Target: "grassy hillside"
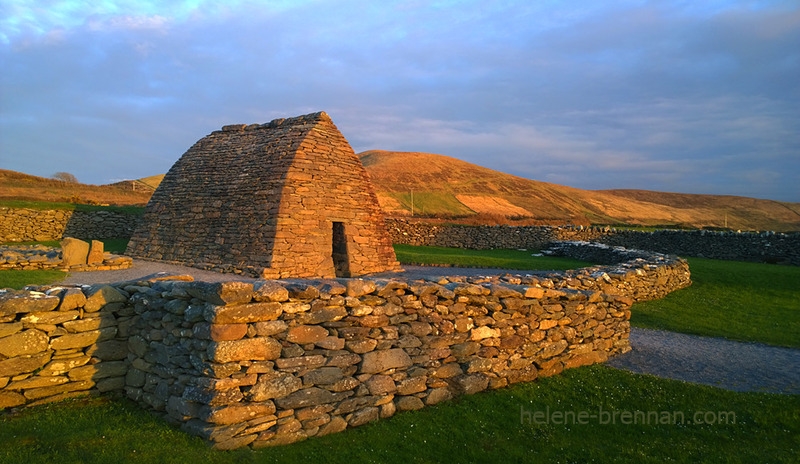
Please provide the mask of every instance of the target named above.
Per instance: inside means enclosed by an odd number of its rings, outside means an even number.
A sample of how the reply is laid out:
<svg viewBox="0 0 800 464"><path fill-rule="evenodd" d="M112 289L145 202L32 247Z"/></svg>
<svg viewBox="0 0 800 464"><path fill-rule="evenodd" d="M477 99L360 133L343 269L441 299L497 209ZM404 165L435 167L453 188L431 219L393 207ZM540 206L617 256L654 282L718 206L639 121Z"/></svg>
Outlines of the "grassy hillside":
<svg viewBox="0 0 800 464"><path fill-rule="evenodd" d="M0 169L0 202L18 201L104 205L114 205L118 206L137 205L142 206L146 204L152 194L152 190L142 191L134 191L110 185L103 186L66 182L34 176L13 171Z"/></svg>
<svg viewBox="0 0 800 464"><path fill-rule="evenodd" d="M411 215L410 196L413 188L415 215L429 216L433 215L457 217L472 214L497 214L513 218L527 218L547 223L669 225L727 227L734 229L787 231L800 229L800 204L731 196L682 194L633 190L588 191L514 176L441 155L373 150L358 154L372 179L381 205L389 215L406 216Z"/></svg>

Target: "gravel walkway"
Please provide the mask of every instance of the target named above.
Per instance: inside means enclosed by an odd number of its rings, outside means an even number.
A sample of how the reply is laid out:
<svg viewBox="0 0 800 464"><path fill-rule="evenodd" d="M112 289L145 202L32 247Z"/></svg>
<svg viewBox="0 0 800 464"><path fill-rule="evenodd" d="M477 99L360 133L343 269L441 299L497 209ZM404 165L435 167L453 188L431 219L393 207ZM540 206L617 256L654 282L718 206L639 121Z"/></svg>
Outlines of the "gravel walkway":
<svg viewBox="0 0 800 464"><path fill-rule="evenodd" d="M611 359L607 365L637 373L645 373L662 377L709 385L735 391L752 391L791 394L800 394L800 349L784 348L755 343L743 343L720 338L704 337L650 329L632 328L630 338L633 349L628 353Z"/></svg>
<svg viewBox="0 0 800 464"><path fill-rule="evenodd" d="M800 349L781 348L762 344L737 342L719 338L703 337L657 330L632 328L630 336L632 351L607 361L607 365L637 373L645 373L662 377L709 385L735 391L754 391L791 394L800 394ZM176 265L140 260L135 260L132 268L124 270L85 272L74 272L64 280L64 284L91 284L129 281L160 273L176 275L191 275L195 280L210 281L255 281L255 279L233 274L225 274ZM489 269L405 266L403 272L377 274L372 277L390 278L394 277L435 279L442 276L452 275L471 276L519 274L523 271Z"/></svg>
<svg viewBox="0 0 800 464"><path fill-rule="evenodd" d="M159 273L165 273L175 275L189 275L198 281L218 282L225 281L254 281L258 279L230 273L226 274L189 267L135 259L131 268L122 270L73 272L61 283L68 284L92 284L122 282L140 279L143 277ZM535 271L531 272L516 270L471 268L438 267L420 266L403 266L403 272L390 272L374 274L367 277L380 278L436 279L445 276L488 276L510 274L535 274Z"/></svg>

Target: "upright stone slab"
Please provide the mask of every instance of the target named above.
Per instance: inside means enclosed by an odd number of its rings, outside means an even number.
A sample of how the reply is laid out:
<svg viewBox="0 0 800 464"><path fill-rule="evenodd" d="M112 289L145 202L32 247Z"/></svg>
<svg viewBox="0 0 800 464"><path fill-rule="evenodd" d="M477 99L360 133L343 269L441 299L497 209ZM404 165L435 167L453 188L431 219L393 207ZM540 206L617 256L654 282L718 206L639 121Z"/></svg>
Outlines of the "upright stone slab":
<svg viewBox="0 0 800 464"><path fill-rule="evenodd" d="M87 258L90 251L90 247L89 243L83 241L72 237L65 237L60 243L62 250L62 254L63 264L66 266L79 265L83 265L87 264Z"/></svg>
<svg viewBox="0 0 800 464"><path fill-rule="evenodd" d="M90 265L99 264L103 263L104 259L104 242L97 240L92 240L86 263Z"/></svg>
<svg viewBox="0 0 800 464"><path fill-rule="evenodd" d="M348 143L325 112L321 112L262 124L226 126L198 141L172 167L150 200L142 220L129 243L126 254L136 257L214 267L227 270L238 269L252 271L266 278L347 277L399 269L384 220L366 171Z"/></svg>

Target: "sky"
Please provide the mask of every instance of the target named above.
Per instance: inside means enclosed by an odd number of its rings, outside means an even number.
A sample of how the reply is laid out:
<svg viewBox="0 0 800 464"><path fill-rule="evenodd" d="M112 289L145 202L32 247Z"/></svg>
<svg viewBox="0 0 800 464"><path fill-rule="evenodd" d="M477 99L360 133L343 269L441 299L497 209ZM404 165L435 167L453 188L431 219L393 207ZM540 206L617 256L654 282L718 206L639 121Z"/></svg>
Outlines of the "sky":
<svg viewBox="0 0 800 464"><path fill-rule="evenodd" d="M0 0L0 167L46 177L62 170L76 175L81 182L99 184L165 173L194 142L226 124L257 123L326 110L356 152L373 149L426 152L445 155L522 177L585 189L625 188L690 193L737 195L800 203L800 4L797 0L751 1L694 0L466 1L183 0L65 1L45 0Z"/></svg>

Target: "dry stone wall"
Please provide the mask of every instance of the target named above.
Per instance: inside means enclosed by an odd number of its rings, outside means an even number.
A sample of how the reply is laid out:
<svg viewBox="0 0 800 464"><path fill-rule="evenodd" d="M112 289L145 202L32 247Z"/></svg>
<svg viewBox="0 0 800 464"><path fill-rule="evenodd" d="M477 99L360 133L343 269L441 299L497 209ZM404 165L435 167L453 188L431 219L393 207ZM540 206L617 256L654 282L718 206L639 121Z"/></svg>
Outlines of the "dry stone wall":
<svg viewBox="0 0 800 464"><path fill-rule="evenodd" d="M212 441L216 449L280 445L340 431L394 415L397 411L414 410L459 396L557 374L564 369L604 361L611 355L628 350L629 298L573 290L557 290L510 285L350 280L284 283L267 282L209 284L159 281L150 287L128 286L136 314L142 315L131 331L132 366L126 382L126 394L147 408L159 412L186 431Z"/></svg>
<svg viewBox="0 0 800 464"><path fill-rule="evenodd" d="M608 357L629 350L629 307L635 299L650 299L690 284L688 268L680 258L577 243L564 243L549 252L615 263L560 273L474 277L451 276L434 281L340 279L207 283L191 281L191 277L164 277L92 287L38 287L24 291L0 291L0 408L42 403L87 393L120 392L190 433L208 439L216 449L280 445L337 432L404 411L418 409L456 397L560 373L564 369L605 361Z"/></svg>
<svg viewBox="0 0 800 464"><path fill-rule="evenodd" d="M118 391L124 388L126 374L129 368L127 343L128 331L134 315L133 309L126 304L128 295L110 285L83 289L72 287L43 287L34 291L0 292L0 408L40 404L86 394Z"/></svg>
<svg viewBox="0 0 800 464"><path fill-rule="evenodd" d="M403 244L477 249L508 248L541 249L556 241L585 241L682 256L703 257L715 259L777 263L800 265L800 233L691 231L665 230L650 232L616 229L607 227L557 226L472 226L452 224L434 224L411 222L405 220L387 219L387 228L394 244Z"/></svg>
<svg viewBox="0 0 800 464"><path fill-rule="evenodd" d="M55 241L67 236L83 239L127 238L131 236L141 216L113 211L101 211L38 210L23 208L16 208L0 207L0 242L41 241Z"/></svg>

